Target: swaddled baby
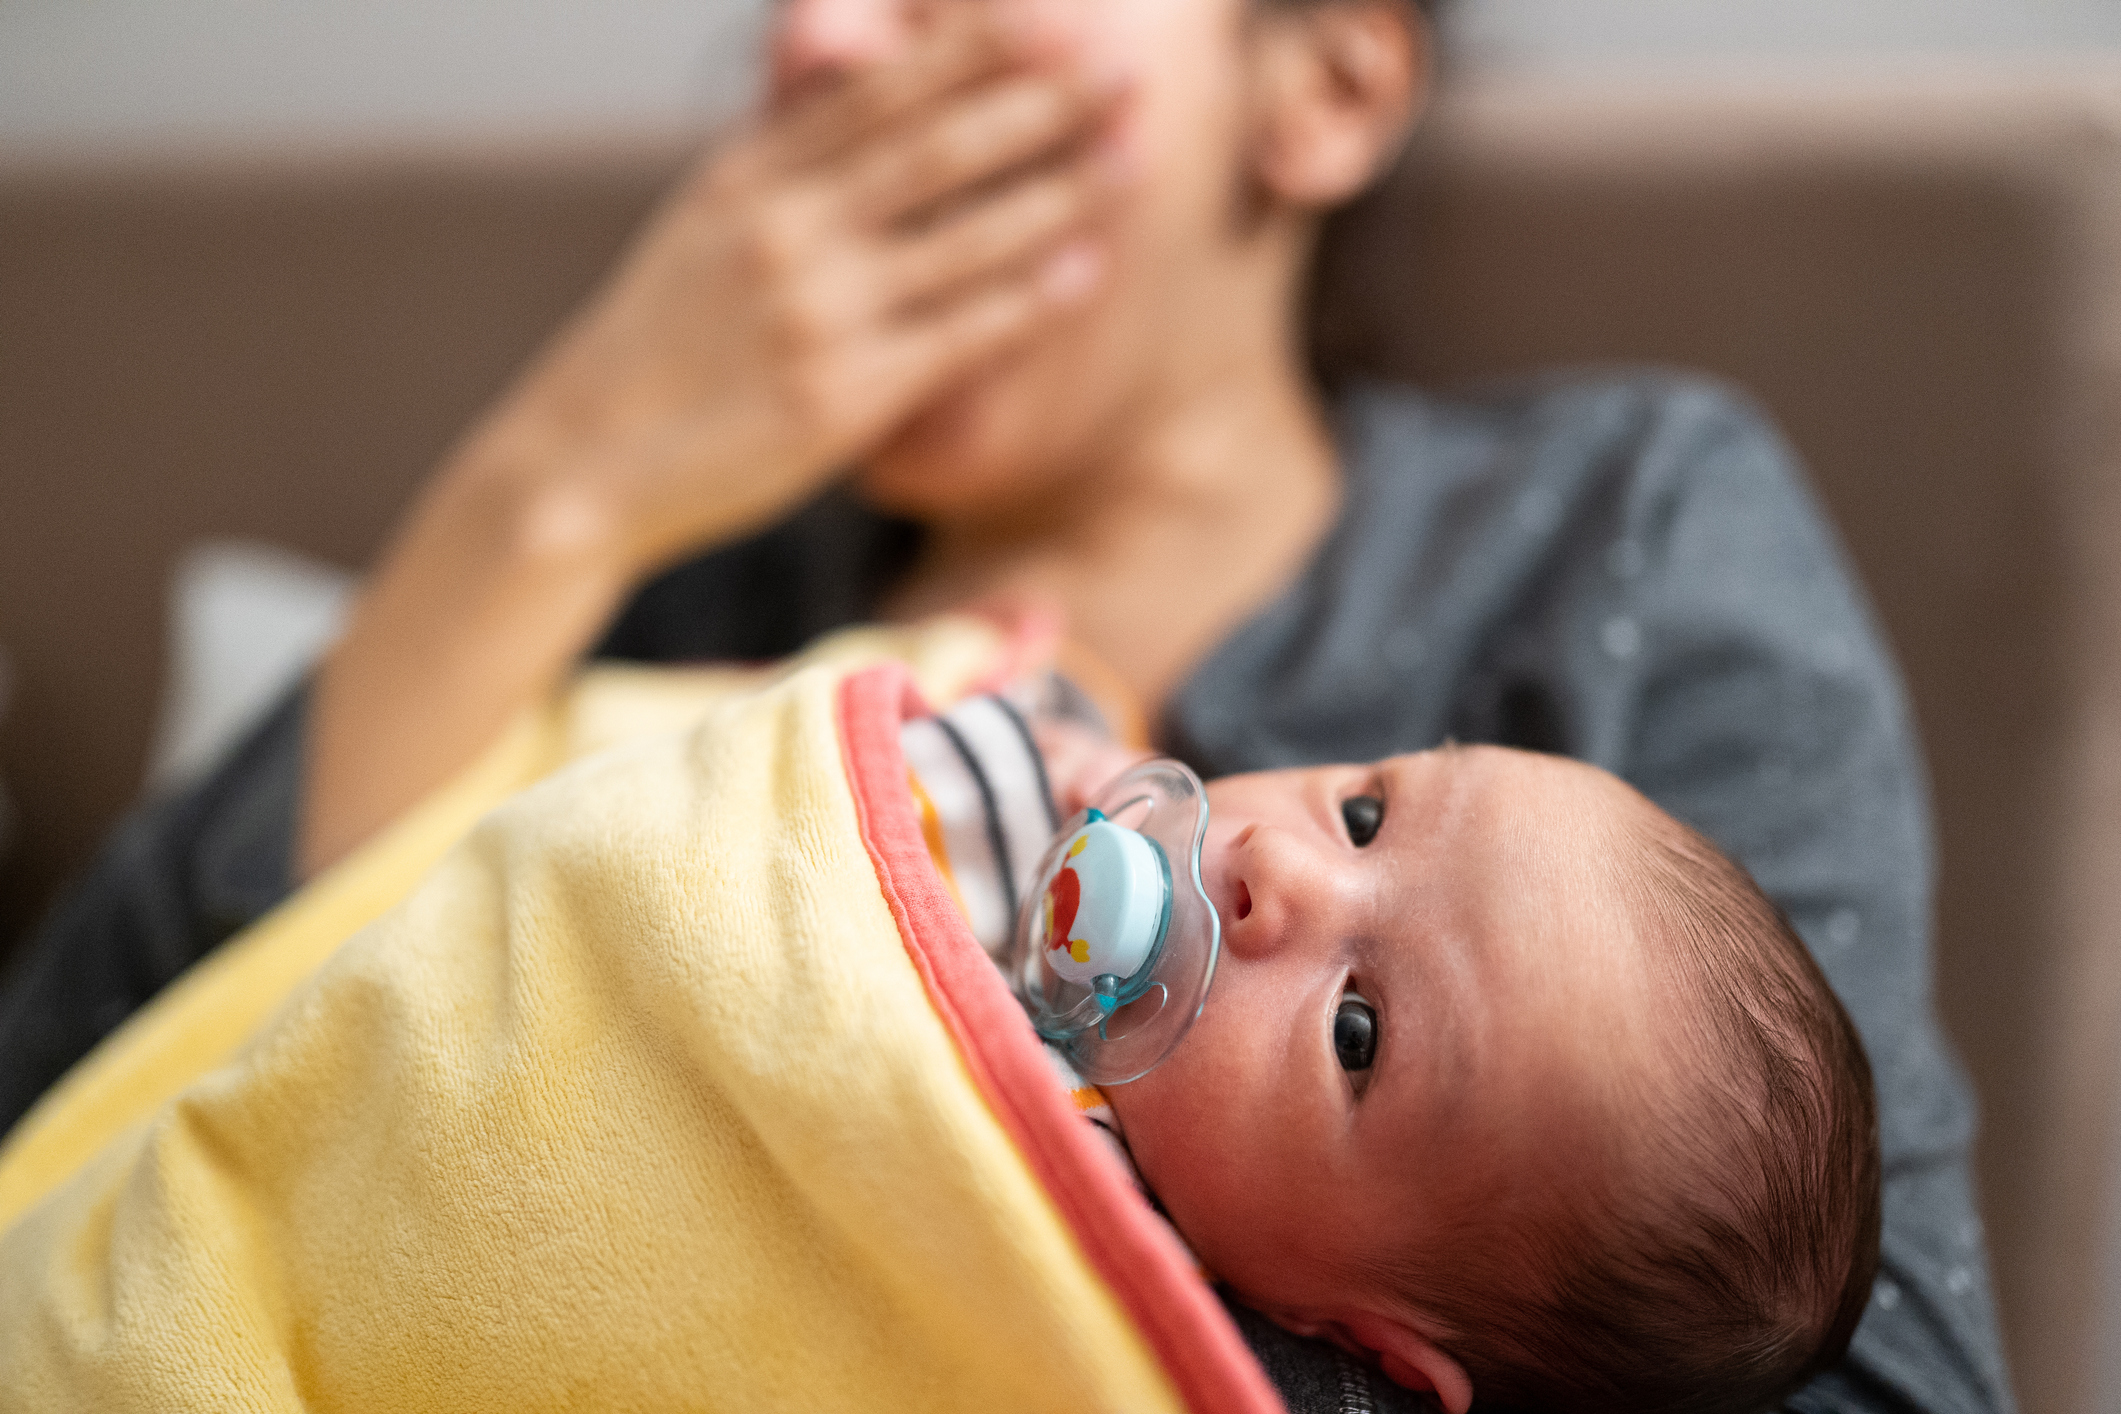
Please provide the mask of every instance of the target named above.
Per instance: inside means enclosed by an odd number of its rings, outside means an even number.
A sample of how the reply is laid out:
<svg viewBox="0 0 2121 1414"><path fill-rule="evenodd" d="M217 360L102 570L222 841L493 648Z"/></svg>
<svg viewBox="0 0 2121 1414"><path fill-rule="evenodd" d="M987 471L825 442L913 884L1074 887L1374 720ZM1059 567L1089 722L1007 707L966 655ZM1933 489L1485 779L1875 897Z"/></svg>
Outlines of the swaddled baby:
<svg viewBox="0 0 2121 1414"><path fill-rule="evenodd" d="M1879 1166L1870 1072L1854 1028L1800 941L1750 878L1712 845L1609 774L1570 760L1497 748L1449 747L1380 762L1237 776L1213 782L1201 875L1222 922L1223 952L1205 1009L1165 1062L1102 1097L1143 1184L1201 1261L1236 1298L1294 1332L1326 1338L1461 1414L1473 1401L1549 1410L1749 1410L1765 1407L1841 1356L1861 1312L1878 1262ZM997 947L1020 886L1059 820L1129 758L1068 732L1044 742L1009 703L985 697L903 735L931 849L983 942Z"/></svg>

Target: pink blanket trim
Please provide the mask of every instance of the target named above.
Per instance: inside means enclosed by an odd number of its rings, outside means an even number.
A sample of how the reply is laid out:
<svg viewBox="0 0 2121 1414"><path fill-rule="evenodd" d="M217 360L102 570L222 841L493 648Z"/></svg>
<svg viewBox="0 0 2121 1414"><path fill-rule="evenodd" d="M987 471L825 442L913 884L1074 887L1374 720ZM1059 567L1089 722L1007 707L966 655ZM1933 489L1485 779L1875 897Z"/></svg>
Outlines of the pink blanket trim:
<svg viewBox="0 0 2121 1414"><path fill-rule="evenodd" d="M1190 1409L1202 1414L1285 1414L1284 1407L1221 1305L1063 1096L1021 1009L951 901L928 853L908 790L898 733L901 722L929 711L900 665L881 665L849 676L840 687L838 713L843 749L864 841L907 950L931 999L992 1109L1060 1211L1092 1265L1128 1312Z"/></svg>

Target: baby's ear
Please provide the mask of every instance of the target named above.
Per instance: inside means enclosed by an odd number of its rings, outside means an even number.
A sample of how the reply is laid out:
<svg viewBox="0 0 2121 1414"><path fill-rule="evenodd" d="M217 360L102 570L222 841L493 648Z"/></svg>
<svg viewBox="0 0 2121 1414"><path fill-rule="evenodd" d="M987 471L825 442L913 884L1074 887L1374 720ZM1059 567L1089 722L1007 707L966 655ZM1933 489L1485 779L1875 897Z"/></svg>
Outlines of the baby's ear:
<svg viewBox="0 0 2121 1414"><path fill-rule="evenodd" d="M1467 1414L1473 1399L1472 1381L1458 1362L1405 1322L1391 1317L1359 1315L1343 1323L1349 1336L1376 1354L1387 1377L1406 1388L1433 1392L1447 1414Z"/></svg>

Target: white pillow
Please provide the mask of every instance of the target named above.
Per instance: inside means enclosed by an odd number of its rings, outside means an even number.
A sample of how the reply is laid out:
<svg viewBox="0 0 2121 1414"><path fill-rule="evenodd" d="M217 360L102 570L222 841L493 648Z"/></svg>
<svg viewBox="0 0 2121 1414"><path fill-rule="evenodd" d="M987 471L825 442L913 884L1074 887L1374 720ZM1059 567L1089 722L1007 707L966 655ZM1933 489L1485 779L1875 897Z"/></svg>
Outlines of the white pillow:
<svg viewBox="0 0 2121 1414"><path fill-rule="evenodd" d="M233 539L197 542L182 553L173 572L169 602L169 668L145 785L151 793L175 788L205 772L339 634L357 581L352 573L271 545Z"/></svg>

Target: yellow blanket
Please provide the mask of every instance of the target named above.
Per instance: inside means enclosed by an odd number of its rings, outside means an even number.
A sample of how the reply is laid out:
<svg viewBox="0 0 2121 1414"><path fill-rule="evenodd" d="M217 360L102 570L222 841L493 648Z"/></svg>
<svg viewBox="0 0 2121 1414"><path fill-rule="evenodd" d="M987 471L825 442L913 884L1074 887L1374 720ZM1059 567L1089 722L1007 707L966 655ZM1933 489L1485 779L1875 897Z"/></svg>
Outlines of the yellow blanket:
<svg viewBox="0 0 2121 1414"><path fill-rule="evenodd" d="M111 1040L15 1131L0 1159L0 1409L1275 1409L1278 1405L1214 1303L1047 1078L1034 1038L949 902L921 843L897 749L897 721L917 700L904 669L849 665L909 652L944 697L994 667L1002 646L965 626L907 641L846 640L760 689L759 677L605 679L519 731L465 779L222 953ZM389 907L486 802L595 740L633 739L561 771L491 811L396 907Z"/></svg>

